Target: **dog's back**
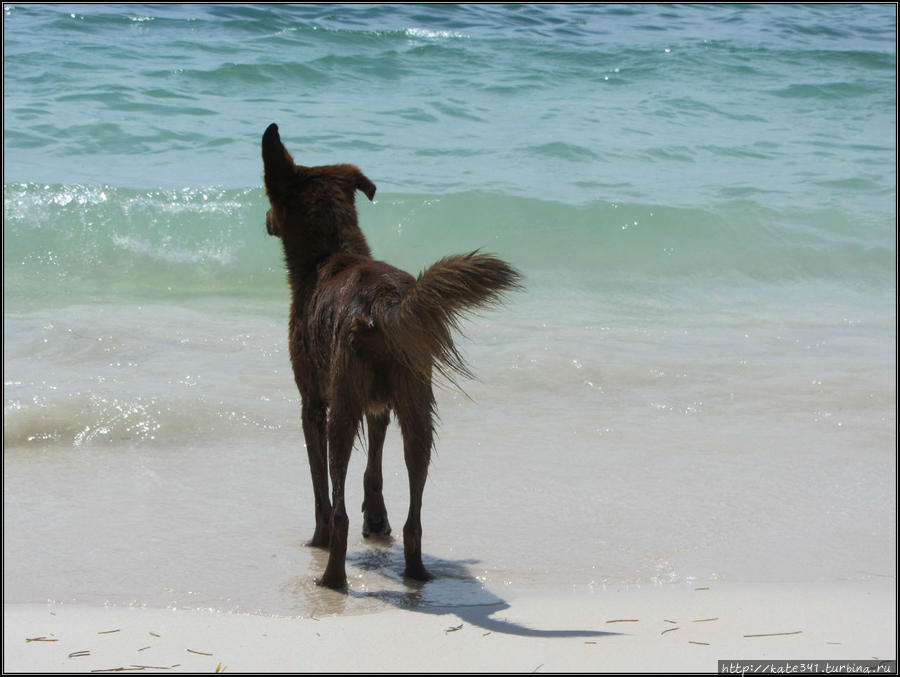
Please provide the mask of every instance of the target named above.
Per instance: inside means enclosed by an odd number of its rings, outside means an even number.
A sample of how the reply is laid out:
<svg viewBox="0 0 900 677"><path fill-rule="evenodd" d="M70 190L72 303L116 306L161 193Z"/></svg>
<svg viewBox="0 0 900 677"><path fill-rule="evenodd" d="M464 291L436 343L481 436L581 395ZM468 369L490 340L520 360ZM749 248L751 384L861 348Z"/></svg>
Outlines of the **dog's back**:
<svg viewBox="0 0 900 677"><path fill-rule="evenodd" d="M373 259L358 223L354 202L355 189L373 199L376 188L353 164L309 168L295 165L272 124L263 136L265 183L271 206L266 218L269 233L281 237L292 293L289 346L295 378L303 403L303 422L316 500L316 529L311 545L330 546L329 564L320 582L334 588L346 584L344 565L348 521L343 501L343 486L354 437L364 415L369 426L369 456L365 481L364 534L386 534L390 530L381 494L381 448L390 410L395 411L404 438L404 453L410 477L410 512L403 532L407 575L421 580L429 577L421 561L420 507L433 438L434 399L431 385L433 368L450 377L470 374L452 341L451 331L466 311L498 301L503 292L518 287L518 273L502 260L476 252L444 258L416 278L388 264ZM329 507L326 467L331 476L333 507Z"/></svg>
<svg viewBox="0 0 900 677"><path fill-rule="evenodd" d="M380 411L390 404L386 399L387 384L403 377L401 373L390 373L398 364L390 342L385 335L387 309L399 304L416 282L411 276L387 264L357 255L339 253L331 255L316 270L316 283L306 303L296 301L292 318L299 331L291 338L297 352L305 352L313 371L314 389L325 388L320 393L331 406L339 397L344 405L352 403L353 408L362 412Z"/></svg>

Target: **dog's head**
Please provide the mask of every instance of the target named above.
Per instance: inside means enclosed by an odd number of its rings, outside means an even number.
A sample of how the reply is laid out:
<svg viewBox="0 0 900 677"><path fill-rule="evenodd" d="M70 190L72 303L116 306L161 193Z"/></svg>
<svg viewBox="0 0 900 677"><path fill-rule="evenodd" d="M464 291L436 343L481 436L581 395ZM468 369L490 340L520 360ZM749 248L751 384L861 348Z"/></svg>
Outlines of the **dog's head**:
<svg viewBox="0 0 900 677"><path fill-rule="evenodd" d="M356 254L362 234L358 228L354 202L355 190L361 190L372 201L377 187L354 165L344 164L316 167L307 167L296 165L280 139L277 125L272 123L262 136L262 151L265 187L271 206L266 215L266 226L268 234L304 242L308 246L325 246L330 250L336 249Z"/></svg>

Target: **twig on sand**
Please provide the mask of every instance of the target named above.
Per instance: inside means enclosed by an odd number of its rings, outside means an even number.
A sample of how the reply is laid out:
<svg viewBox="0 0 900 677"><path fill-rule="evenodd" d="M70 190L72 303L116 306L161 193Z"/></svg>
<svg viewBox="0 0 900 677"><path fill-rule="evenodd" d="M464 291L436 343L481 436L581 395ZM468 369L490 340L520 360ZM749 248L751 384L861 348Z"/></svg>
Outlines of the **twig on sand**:
<svg viewBox="0 0 900 677"><path fill-rule="evenodd" d="M103 669L94 669L89 672L96 673L130 671L138 671L146 669L159 670L169 670L179 666L182 664L175 664L171 666L160 666L138 665L133 664L128 667L122 667Z"/></svg>
<svg viewBox="0 0 900 677"><path fill-rule="evenodd" d="M783 636L800 634L804 631L798 629L798 631L786 632L771 633L751 634L747 634L743 635L745 638L762 637Z"/></svg>
<svg viewBox="0 0 900 677"><path fill-rule="evenodd" d="M610 620L606 621L606 623L610 623L631 622L639 622L639 619L612 619L614 620Z"/></svg>
<svg viewBox="0 0 900 677"><path fill-rule="evenodd" d="M26 638L26 643L33 642L54 642L59 641L58 639L45 637L46 636L39 636L41 637Z"/></svg>
<svg viewBox="0 0 900 677"><path fill-rule="evenodd" d="M662 631L660 635L665 634L669 632L675 631L681 629L678 627L673 627L675 628L670 628Z"/></svg>
<svg viewBox="0 0 900 677"><path fill-rule="evenodd" d="M705 642L690 641L688 642L689 644L700 645L709 646L710 644Z"/></svg>
<svg viewBox="0 0 900 677"><path fill-rule="evenodd" d="M458 631L462 629L464 624L459 624L461 625L450 627L449 627L444 630L445 634L448 633Z"/></svg>
<svg viewBox="0 0 900 677"><path fill-rule="evenodd" d="M67 654L69 658L88 656L90 656L90 651L88 650L80 650L82 651L78 651Z"/></svg>
<svg viewBox="0 0 900 677"><path fill-rule="evenodd" d="M187 649L188 652L200 655L208 656L212 656L214 654L194 650L190 649Z"/></svg>
<svg viewBox="0 0 900 677"><path fill-rule="evenodd" d="M94 669L89 672L95 673L110 672L128 671L143 670L143 667L117 667L119 668L98 669Z"/></svg>
<svg viewBox="0 0 900 677"><path fill-rule="evenodd" d="M104 631L100 631L96 634L110 634L118 632L120 632L120 629L114 629L110 630Z"/></svg>
<svg viewBox="0 0 900 677"><path fill-rule="evenodd" d="M140 665L136 665L132 664L131 667L137 669L157 669L168 670L172 668L168 666L156 666Z"/></svg>
<svg viewBox="0 0 900 677"><path fill-rule="evenodd" d="M697 619L691 622L697 623L700 622L710 622L720 620L718 619L720 618L716 617L715 618L711 618Z"/></svg>

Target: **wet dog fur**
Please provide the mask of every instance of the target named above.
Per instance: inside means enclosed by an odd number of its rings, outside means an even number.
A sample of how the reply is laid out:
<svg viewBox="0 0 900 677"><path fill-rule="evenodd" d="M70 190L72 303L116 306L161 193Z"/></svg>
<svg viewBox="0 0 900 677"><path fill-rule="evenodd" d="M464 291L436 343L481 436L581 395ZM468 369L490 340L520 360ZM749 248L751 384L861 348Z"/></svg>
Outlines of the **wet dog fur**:
<svg viewBox="0 0 900 677"><path fill-rule="evenodd" d="M312 167L296 166L272 123L261 139L265 186L271 207L266 216L267 231L282 241L291 294L289 348L294 377L302 399L302 422L314 490L315 530L310 545L329 549L328 564L318 583L333 588L346 587L345 562L349 521L344 500L344 486L352 447L365 417L368 433L368 461L364 476L363 535L384 537L391 532L382 493L382 449L391 409L400 425L409 480L410 506L403 533L406 576L420 581L431 578L422 561L420 512L433 441L435 401L432 389L434 370L450 378L470 373L453 344L451 333L464 312L499 301L505 292L519 287L519 273L500 259L477 252L444 258L416 277L373 258L358 223L354 200L357 189L373 200L377 188L354 164Z"/></svg>

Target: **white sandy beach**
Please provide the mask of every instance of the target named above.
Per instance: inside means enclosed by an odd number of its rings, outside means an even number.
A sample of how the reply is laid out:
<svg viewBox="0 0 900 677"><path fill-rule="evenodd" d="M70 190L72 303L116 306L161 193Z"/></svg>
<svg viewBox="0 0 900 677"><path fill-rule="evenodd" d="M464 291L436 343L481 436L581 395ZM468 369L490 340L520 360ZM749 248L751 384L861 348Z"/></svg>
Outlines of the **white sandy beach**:
<svg viewBox="0 0 900 677"><path fill-rule="evenodd" d="M64 605L9 604L4 606L4 672L163 670L190 672L346 672L512 671L516 672L715 671L718 659L872 660L896 658L896 588L893 579L864 582L831 584L718 584L699 590L685 585L608 589L578 595L535 593L515 598L507 605L422 611L395 609L370 614L296 618L197 611Z"/></svg>

